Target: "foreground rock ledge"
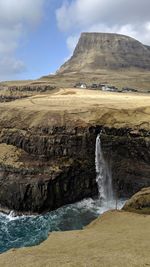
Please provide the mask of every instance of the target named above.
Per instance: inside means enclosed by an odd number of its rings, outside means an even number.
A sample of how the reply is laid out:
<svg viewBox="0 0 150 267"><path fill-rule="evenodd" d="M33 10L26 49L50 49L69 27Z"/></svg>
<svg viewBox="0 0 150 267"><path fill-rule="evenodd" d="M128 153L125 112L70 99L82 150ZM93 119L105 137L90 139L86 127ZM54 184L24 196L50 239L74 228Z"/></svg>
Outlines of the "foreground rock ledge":
<svg viewBox="0 0 150 267"><path fill-rule="evenodd" d="M132 213L115 211L111 211L104 214L83 230L79 231L73 231L53 233L50 234L48 240L47 240L38 246L28 248L24 248L16 250L15 249L1 255L0 258L0 266L7 267L30 267L34 266L39 267L74 267L78 266L79 267L92 266L97 267L102 266L106 267L137 266L148 266L150 262L150 252L149 254L150 241L147 234L150 232L150 216L146 215L141 215Z"/></svg>
<svg viewBox="0 0 150 267"><path fill-rule="evenodd" d="M132 198L128 200L123 208L125 211L138 212L136 213L149 214L150 216L150 187L146 188L144 188L139 192L137 192Z"/></svg>

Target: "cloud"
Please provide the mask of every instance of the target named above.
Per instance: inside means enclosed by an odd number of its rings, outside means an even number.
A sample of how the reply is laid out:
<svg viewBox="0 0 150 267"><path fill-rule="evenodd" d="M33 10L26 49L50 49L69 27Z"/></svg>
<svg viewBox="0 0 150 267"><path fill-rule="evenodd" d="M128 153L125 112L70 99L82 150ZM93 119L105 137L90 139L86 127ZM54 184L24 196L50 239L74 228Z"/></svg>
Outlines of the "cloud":
<svg viewBox="0 0 150 267"><path fill-rule="evenodd" d="M20 60L9 56L10 57L2 57L0 61L0 77L2 77L4 81L5 79L6 81L7 77L10 77L23 72L26 71L26 67L23 61Z"/></svg>
<svg viewBox="0 0 150 267"><path fill-rule="evenodd" d="M79 38L79 34L75 35L73 35L68 37L67 40L67 46L70 52L72 53L73 49L74 50Z"/></svg>
<svg viewBox="0 0 150 267"><path fill-rule="evenodd" d="M63 2L60 8L56 10L56 16L58 28L62 31L67 33L69 36L67 40L68 47L70 48L70 42L72 47L74 47L76 40L75 36L79 33L84 31L91 32L89 31L104 32L113 32L128 35L137 39L146 44L150 44L150 18L149 14L150 6L150 1L148 0L136 1L138 0L74 0L64 1Z"/></svg>
<svg viewBox="0 0 150 267"><path fill-rule="evenodd" d="M10 79L11 75L19 73L25 70L25 66L21 59L16 58L16 52L26 33L30 30L34 28L39 22L42 16L44 4L45 0L6 0L1 0L0 3L0 79Z"/></svg>

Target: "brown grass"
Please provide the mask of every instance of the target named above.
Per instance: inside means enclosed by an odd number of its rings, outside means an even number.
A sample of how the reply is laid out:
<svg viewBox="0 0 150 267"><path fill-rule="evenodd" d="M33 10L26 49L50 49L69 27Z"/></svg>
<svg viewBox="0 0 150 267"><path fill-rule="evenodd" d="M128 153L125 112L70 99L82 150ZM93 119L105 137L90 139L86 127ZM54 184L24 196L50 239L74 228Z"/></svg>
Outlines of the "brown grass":
<svg viewBox="0 0 150 267"><path fill-rule="evenodd" d="M2 82L0 85L11 86L37 85L51 85L53 86L67 88L72 87L76 84L74 83L83 82L89 84L87 85L94 83L107 83L115 86L119 88L119 89L123 87L129 87L137 89L141 92L143 92L150 91L150 71L144 70L131 70L125 69L127 70L119 70L115 71L109 70L99 70L99 72L89 73L91 72L85 73L87 72L75 73L77 72L72 73L60 74L54 75L44 76L40 79L36 80L16 81Z"/></svg>
<svg viewBox="0 0 150 267"><path fill-rule="evenodd" d="M64 95L73 95L77 93L74 91L68 91L61 94Z"/></svg>
<svg viewBox="0 0 150 267"><path fill-rule="evenodd" d="M50 234L48 239L39 246L28 248L24 248L17 250L13 250L0 256L0 266L3 267L59 267L124 267L141 267L150 266L150 255L149 251L150 245L149 235L150 229L150 216L136 214L124 212L113 211L106 213L95 221L84 230L80 231L73 231L53 233Z"/></svg>
<svg viewBox="0 0 150 267"><path fill-rule="evenodd" d="M112 127L126 127L150 129L150 96L146 94L118 93L104 92L96 90L86 90L69 88L71 89L61 89L49 94L38 95L25 99L14 101L10 103L0 103L0 120L2 124L5 120L6 125L18 128L23 125L27 127L40 126L59 126L70 125L70 126L102 124L103 125Z"/></svg>
<svg viewBox="0 0 150 267"><path fill-rule="evenodd" d="M67 73L63 75L61 75L63 74L46 76L40 79L39 81L41 81L49 83L58 87L73 87L76 83L81 82L86 83L89 85L93 83L107 83L115 86L119 88L120 89L123 87L129 87L134 88L140 91L141 92L145 92L150 91L150 71L140 70L120 70L116 71L106 70L99 70L99 72L91 73L87 73L83 72L79 73Z"/></svg>
<svg viewBox="0 0 150 267"><path fill-rule="evenodd" d="M0 164L10 167L12 167L19 168L23 166L23 164L20 160L21 155L23 152L22 150L15 147L15 146L5 144L1 143L3 144L0 144Z"/></svg>

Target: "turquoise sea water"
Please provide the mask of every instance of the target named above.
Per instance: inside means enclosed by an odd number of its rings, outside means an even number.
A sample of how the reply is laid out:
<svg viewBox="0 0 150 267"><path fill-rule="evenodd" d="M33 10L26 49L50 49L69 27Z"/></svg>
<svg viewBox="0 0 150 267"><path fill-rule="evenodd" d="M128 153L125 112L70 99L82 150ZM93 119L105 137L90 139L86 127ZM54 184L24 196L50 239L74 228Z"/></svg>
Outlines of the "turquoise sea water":
<svg viewBox="0 0 150 267"><path fill-rule="evenodd" d="M0 254L12 248L16 248L36 245L40 243L45 240L48 236L49 232L56 231L63 231L81 229L92 221L105 211L115 208L115 203L107 203L101 207L99 201L91 199L87 199L80 202L62 207L54 211L48 213L44 215L30 216L19 216L15 217L12 211L9 215L5 215L2 213L0 213ZM122 207L124 203L124 200L120 200L118 203L118 208Z"/></svg>

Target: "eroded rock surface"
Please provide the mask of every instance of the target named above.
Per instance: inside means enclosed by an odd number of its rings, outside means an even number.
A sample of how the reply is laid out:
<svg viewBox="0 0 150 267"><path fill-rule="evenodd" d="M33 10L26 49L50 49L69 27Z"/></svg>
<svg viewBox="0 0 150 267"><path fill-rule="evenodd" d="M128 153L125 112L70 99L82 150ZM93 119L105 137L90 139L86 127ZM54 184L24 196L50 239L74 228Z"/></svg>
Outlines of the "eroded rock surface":
<svg viewBox="0 0 150 267"><path fill-rule="evenodd" d="M123 208L123 210L128 211L139 213L145 214L149 214L150 216L150 187L146 188L144 188L140 191L135 194L132 198L127 201Z"/></svg>
<svg viewBox="0 0 150 267"><path fill-rule="evenodd" d="M65 127L33 129L27 130L23 132L18 129L3 129L0 141L4 143L0 146L3 157L0 163L1 166L0 171L0 200L1 206L20 211L25 211L40 212L55 209L65 204L74 202L84 198L97 195L97 189L95 169L95 142L97 134L102 130L101 138L104 155L107 161L112 174L113 184L118 196L124 197L128 197L142 188L150 185L150 181L149 177L150 171L150 144L148 132L139 131L138 137L133 137L131 129L120 129L104 128L101 126L87 128L65 128ZM7 152L6 143L11 150L10 157L4 155ZM14 155L18 155L18 158L12 154L14 150Z"/></svg>
<svg viewBox="0 0 150 267"><path fill-rule="evenodd" d="M144 187L149 186L150 182L150 135L148 131L134 131L131 129L115 129L111 128L105 130L105 134L101 136L103 146L103 150L106 158L109 163L110 168L112 171L112 177L114 186L114 190L118 193L116 197L122 196L129 197L139 190L140 188Z"/></svg>
<svg viewBox="0 0 150 267"><path fill-rule="evenodd" d="M1 165L0 172L0 202L2 207L5 207L19 211L25 211L40 212L48 210L52 210L65 204L74 202L83 198L93 196L97 194L97 187L95 178L94 151L94 140L95 136L86 131L86 129L66 129L62 128L46 129L33 129L29 131L23 131L12 129L6 129L1 136L1 154L5 155L6 151L2 152L6 146L7 143L10 150L20 152L17 162L12 160L11 153L9 160L7 156L2 156L3 160L0 164Z"/></svg>
<svg viewBox="0 0 150 267"><path fill-rule="evenodd" d="M95 144L97 135L102 131L101 136L102 147L104 154L106 160L112 173L113 184L117 197L122 196L129 197L142 188L146 186L150 186L150 144L149 121L149 100L148 96L123 95L71 89L72 90L61 90L50 95L45 95L35 96L28 99L14 101L8 104L0 103L0 200L1 208L13 209L19 212L42 212L55 209L65 204L71 203L85 198L98 195L97 189L95 169Z"/></svg>
<svg viewBox="0 0 150 267"><path fill-rule="evenodd" d="M136 40L130 37L118 34L106 33L82 33L78 43L72 56L66 63L62 65L58 72L58 73L62 73L77 72L98 71L101 69L128 69L134 68L145 69L150 69L150 52L149 47L144 45Z"/></svg>

